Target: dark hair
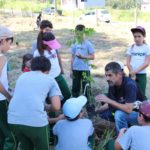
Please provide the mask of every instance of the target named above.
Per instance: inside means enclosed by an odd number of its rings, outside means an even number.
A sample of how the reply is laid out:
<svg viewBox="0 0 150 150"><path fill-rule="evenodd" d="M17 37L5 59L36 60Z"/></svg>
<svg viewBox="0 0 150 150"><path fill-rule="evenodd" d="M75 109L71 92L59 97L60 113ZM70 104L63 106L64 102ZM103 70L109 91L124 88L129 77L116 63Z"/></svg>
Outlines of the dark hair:
<svg viewBox="0 0 150 150"><path fill-rule="evenodd" d="M81 24L80 24L76 26L75 29L77 31L81 31L85 30L85 26Z"/></svg>
<svg viewBox="0 0 150 150"><path fill-rule="evenodd" d="M71 117L65 116L68 121L75 121L79 119L80 113L74 118L73 119L69 118Z"/></svg>
<svg viewBox="0 0 150 150"><path fill-rule="evenodd" d="M44 56L39 56L34 58L33 57L31 64L31 70L34 71L43 71L41 72L49 71L51 67L51 63L50 63L49 59Z"/></svg>
<svg viewBox="0 0 150 150"><path fill-rule="evenodd" d="M48 27L52 29L53 27L53 25L50 21L46 20L42 20L41 24L40 25L40 29L44 29L44 28Z"/></svg>
<svg viewBox="0 0 150 150"><path fill-rule="evenodd" d="M33 59L33 55L29 53L28 53L24 55L23 55L22 68L22 72L24 69L27 61L28 61Z"/></svg>
<svg viewBox="0 0 150 150"><path fill-rule="evenodd" d="M149 118L141 112L139 110L139 114L143 116L144 120L146 123L150 123L150 118Z"/></svg>
<svg viewBox="0 0 150 150"><path fill-rule="evenodd" d="M37 47L40 54L41 55L45 54L44 53L44 50L47 49L48 46L43 43L43 39L45 41L50 41L55 39L55 36L50 32L44 32L46 33L41 32L38 34L37 43Z"/></svg>
<svg viewBox="0 0 150 150"><path fill-rule="evenodd" d="M110 70L114 73L118 73L122 72L121 66L116 62L112 62L108 63L105 67L105 71L110 71Z"/></svg>

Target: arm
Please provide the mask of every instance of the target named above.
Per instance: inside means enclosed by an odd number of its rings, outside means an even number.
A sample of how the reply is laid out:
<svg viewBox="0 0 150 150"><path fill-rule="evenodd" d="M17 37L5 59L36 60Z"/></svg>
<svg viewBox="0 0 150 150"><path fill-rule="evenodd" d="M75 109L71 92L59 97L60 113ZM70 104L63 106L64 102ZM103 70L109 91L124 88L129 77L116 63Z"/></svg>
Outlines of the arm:
<svg viewBox="0 0 150 150"><path fill-rule="evenodd" d="M1 93L6 97L9 102L11 98L11 96L8 92L7 89L6 91L2 84L0 81L0 93Z"/></svg>
<svg viewBox="0 0 150 150"><path fill-rule="evenodd" d="M129 72L133 71L133 69L130 63L131 61L131 55L127 55L127 60L126 58L127 64L127 65Z"/></svg>
<svg viewBox="0 0 150 150"><path fill-rule="evenodd" d="M104 95L98 95L96 101L99 102L99 101L102 102L106 103L112 106L125 112L128 113L132 112L133 108L133 103L128 103L122 104L115 101L111 99Z"/></svg>
<svg viewBox="0 0 150 150"><path fill-rule="evenodd" d="M50 124L58 122L60 120L65 119L65 118L64 114L59 115L58 117L52 118L48 118L48 120Z"/></svg>
<svg viewBox="0 0 150 150"><path fill-rule="evenodd" d="M110 99L108 102L108 104L109 104L114 107L123 111L127 113L131 113L133 109L133 103L128 103L122 104Z"/></svg>
<svg viewBox="0 0 150 150"><path fill-rule="evenodd" d="M95 111L98 113L99 113L108 109L109 107L107 103L105 103L105 104L101 106L98 110Z"/></svg>
<svg viewBox="0 0 150 150"><path fill-rule="evenodd" d="M144 64L140 66L140 67L133 71L134 74L136 74L141 71L148 67L150 62L150 55L146 56Z"/></svg>
<svg viewBox="0 0 150 150"><path fill-rule="evenodd" d="M75 57L72 53L71 61L70 72L70 77L72 78L73 65L73 62Z"/></svg>
<svg viewBox="0 0 150 150"><path fill-rule="evenodd" d="M90 54L86 56L80 55L82 54L77 54L76 56L82 59L94 60L95 58L95 54Z"/></svg>
<svg viewBox="0 0 150 150"><path fill-rule="evenodd" d="M121 146L116 140L115 143L115 150L122 150Z"/></svg>
<svg viewBox="0 0 150 150"><path fill-rule="evenodd" d="M61 73L64 74L64 72L61 59L60 55L58 51L56 51L57 53L57 55L59 63L61 69Z"/></svg>
<svg viewBox="0 0 150 150"><path fill-rule="evenodd" d="M132 135L131 131L132 131L130 127L128 130L128 132L126 128L122 128L120 131L118 136L116 140L115 141L115 150L118 150L127 149L125 150L129 149L130 145L131 147L132 139Z"/></svg>
<svg viewBox="0 0 150 150"><path fill-rule="evenodd" d="M51 105L50 110L52 111L56 111L60 110L61 106L60 97L58 96L55 96L51 97Z"/></svg>
<svg viewBox="0 0 150 150"><path fill-rule="evenodd" d="M0 93L2 93L10 102L11 97L7 90L6 90L1 82L0 83ZM1 73L4 66L6 62L6 58L3 56L1 56L0 59L0 75L1 77Z"/></svg>

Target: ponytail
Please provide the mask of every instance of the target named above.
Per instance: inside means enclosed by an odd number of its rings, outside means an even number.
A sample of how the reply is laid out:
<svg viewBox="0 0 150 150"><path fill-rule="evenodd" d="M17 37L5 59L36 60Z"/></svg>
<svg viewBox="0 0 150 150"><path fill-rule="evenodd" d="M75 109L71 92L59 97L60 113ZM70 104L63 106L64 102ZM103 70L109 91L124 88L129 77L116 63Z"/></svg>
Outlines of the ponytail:
<svg viewBox="0 0 150 150"><path fill-rule="evenodd" d="M37 39L37 48L40 54L40 55L44 55L44 50L48 47L44 44L43 43L43 32L39 32Z"/></svg>

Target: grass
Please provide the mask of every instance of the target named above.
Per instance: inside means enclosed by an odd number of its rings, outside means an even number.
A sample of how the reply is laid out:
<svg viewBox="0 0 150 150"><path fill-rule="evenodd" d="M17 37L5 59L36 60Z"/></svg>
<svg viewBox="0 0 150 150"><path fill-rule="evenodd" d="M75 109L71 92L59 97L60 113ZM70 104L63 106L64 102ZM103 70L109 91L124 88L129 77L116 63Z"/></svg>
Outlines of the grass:
<svg viewBox="0 0 150 150"><path fill-rule="evenodd" d="M121 61L125 64L125 55L127 47L133 43L132 35L130 31L131 27L136 25L132 22L124 22L105 24L107 23L102 23L98 26L95 25L94 20L89 22L82 22L88 27L94 27L96 33L91 37L89 39L93 44L95 48L95 53L96 59L92 63L97 67L92 69L92 75L95 81L92 85L93 94L95 95L101 93L106 93L108 85L104 76L104 68L106 64L111 61L115 61L117 60ZM38 30L35 31L33 30L36 17L31 18L29 17L25 17L13 16L15 17L7 16L3 16L0 14L1 25L9 26L14 32L15 38L14 40L19 42L19 47L13 44L11 50L7 53L8 57L11 67L11 71L9 72L10 78L10 87L14 88L17 79L21 73L21 69L22 57L26 52L31 52L32 41L37 38ZM70 47L65 43L70 39L72 39L74 35L69 30L74 28L77 23L82 23L77 21L73 22L71 17L62 17L58 17L57 19L52 17L50 18L54 26L54 33L62 45L60 52L65 72L64 78L65 77L70 87L71 87L71 80L69 76L70 64L71 55L70 52ZM149 24L145 24L141 24L146 28L147 36L146 40L148 44L150 41L150 28ZM148 66L148 74L147 95L150 99L150 69ZM106 141L99 141L95 150L100 150L101 145L103 146ZM111 132L108 132L103 139L107 139L111 138ZM127 68L125 68L125 72L128 74Z"/></svg>
<svg viewBox="0 0 150 150"><path fill-rule="evenodd" d="M36 12L40 12L42 9L52 5L48 1L45 3L40 2L35 0L30 1L20 0L0 0L0 8L7 9L19 10L24 11ZM105 9L109 10L110 14L111 14L113 22L114 21L123 21L125 22L134 21L135 17L135 9L124 10L114 9L108 7ZM92 10L93 9L86 9L84 10L63 10L63 15L66 16L70 16L79 17L80 15ZM138 14L138 19L141 21L149 21L150 12L141 12L139 9Z"/></svg>
<svg viewBox="0 0 150 150"><path fill-rule="evenodd" d="M135 20L135 9L124 10L114 9L109 9L110 13L112 16L112 20L115 21L121 21L126 22L130 21L130 22ZM139 10L138 11L138 19L141 21L146 21L144 22L149 21L150 12L143 12Z"/></svg>
<svg viewBox="0 0 150 150"><path fill-rule="evenodd" d="M47 2L48 3L42 3L38 1L34 0L30 1L20 0L2 0L0 1L4 1L3 5L1 5L1 8L6 9L22 10L23 11L39 12L44 8L49 6L51 5Z"/></svg>

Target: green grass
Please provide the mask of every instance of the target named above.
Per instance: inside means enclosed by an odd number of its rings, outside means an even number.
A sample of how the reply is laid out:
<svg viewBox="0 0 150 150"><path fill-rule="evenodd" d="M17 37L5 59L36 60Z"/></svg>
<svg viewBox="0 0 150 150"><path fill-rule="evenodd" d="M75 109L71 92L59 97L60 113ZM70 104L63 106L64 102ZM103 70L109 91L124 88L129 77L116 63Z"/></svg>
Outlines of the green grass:
<svg viewBox="0 0 150 150"><path fill-rule="evenodd" d="M0 0L0 5L1 3L0 7L2 8L9 9L21 10L20 9L24 11L40 12L43 8L50 6L50 4L48 3L42 3L35 0L30 1L18 0Z"/></svg>
<svg viewBox="0 0 150 150"><path fill-rule="evenodd" d="M113 22L114 21L124 21L122 22L134 21L135 17L135 10L133 9L125 10L113 9L109 9L110 14L111 14ZM150 13L150 12L143 12L139 10L138 13L138 20L147 21L149 21Z"/></svg>

